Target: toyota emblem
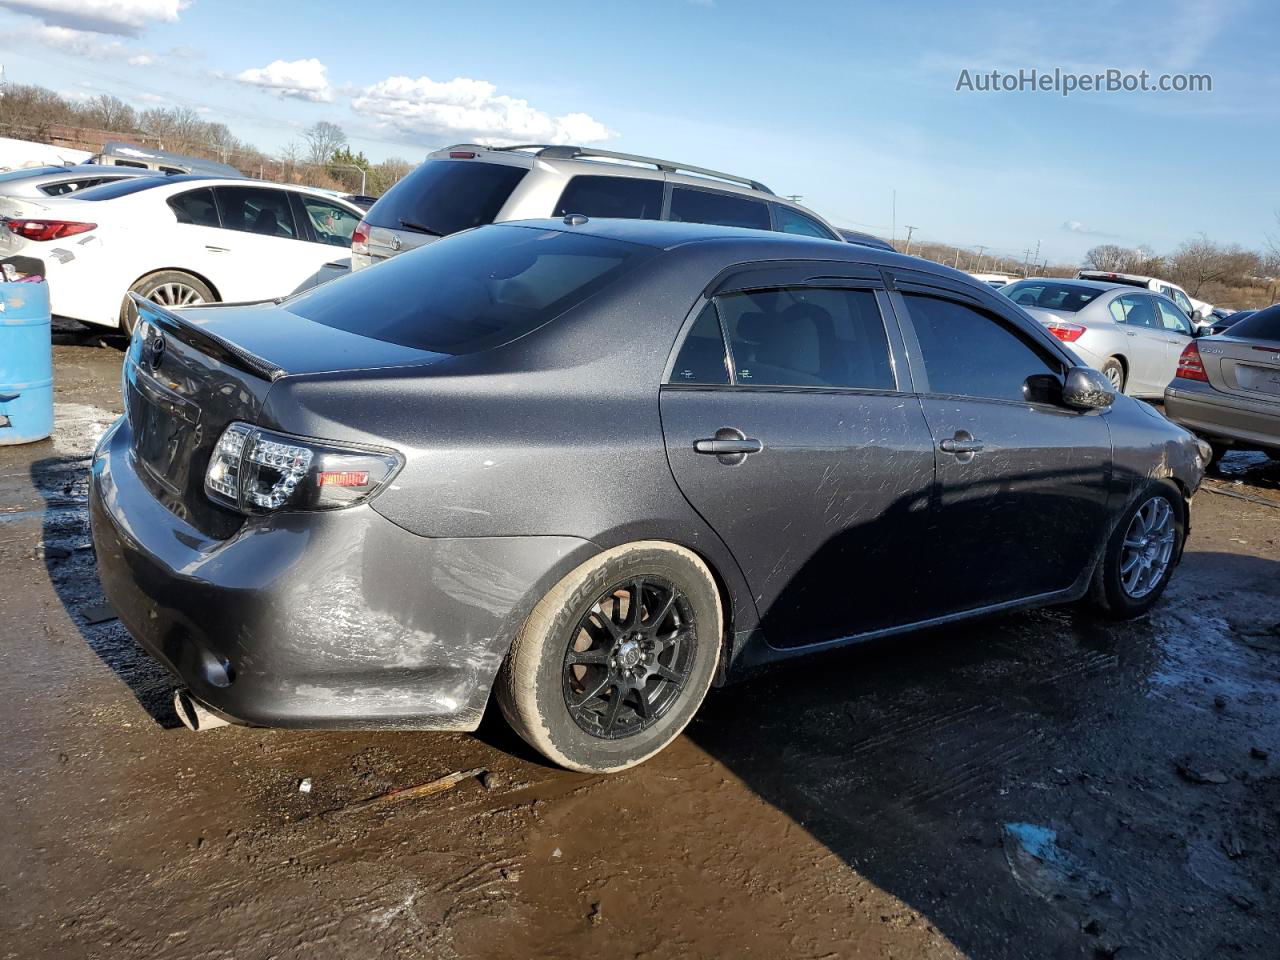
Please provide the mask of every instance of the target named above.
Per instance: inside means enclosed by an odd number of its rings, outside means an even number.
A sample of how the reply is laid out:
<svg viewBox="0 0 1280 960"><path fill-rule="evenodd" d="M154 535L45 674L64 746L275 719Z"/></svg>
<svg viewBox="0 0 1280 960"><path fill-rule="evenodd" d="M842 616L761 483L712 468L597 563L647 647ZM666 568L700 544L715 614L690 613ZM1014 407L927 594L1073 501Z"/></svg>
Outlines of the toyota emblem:
<svg viewBox="0 0 1280 960"><path fill-rule="evenodd" d="M390 246L395 251L400 251L402 247L402 243L401 239L397 234L393 234L390 241Z"/></svg>

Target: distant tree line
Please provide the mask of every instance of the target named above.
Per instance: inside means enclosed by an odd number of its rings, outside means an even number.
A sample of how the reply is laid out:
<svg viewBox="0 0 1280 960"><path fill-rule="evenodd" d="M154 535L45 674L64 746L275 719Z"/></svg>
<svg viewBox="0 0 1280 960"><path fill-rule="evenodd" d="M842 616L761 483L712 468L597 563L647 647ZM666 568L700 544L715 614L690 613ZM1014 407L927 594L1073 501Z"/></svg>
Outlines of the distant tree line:
<svg viewBox="0 0 1280 960"><path fill-rule="evenodd" d="M1094 246L1085 254L1085 265L1092 269L1157 277L1178 283L1193 297L1220 305L1240 308L1261 306L1275 301L1277 278L1280 274L1280 250L1274 242L1264 251L1250 251L1237 244L1219 244L1202 234L1181 243L1172 253L1160 255L1146 247L1128 248L1113 244Z"/></svg>
<svg viewBox="0 0 1280 960"><path fill-rule="evenodd" d="M362 153L350 150L345 132L337 125L323 120L304 131L303 140L292 142L274 156L236 137L224 123L204 119L197 111L187 107L161 107L139 110L114 95L101 94L80 102L36 85L8 85L0 99L0 136L48 143L62 127L78 128L71 145L92 150L101 148L109 140L121 140L227 163L248 176L276 181L304 184L355 193L361 188L363 170L365 191L378 197L415 166L409 161L396 157L374 164Z"/></svg>

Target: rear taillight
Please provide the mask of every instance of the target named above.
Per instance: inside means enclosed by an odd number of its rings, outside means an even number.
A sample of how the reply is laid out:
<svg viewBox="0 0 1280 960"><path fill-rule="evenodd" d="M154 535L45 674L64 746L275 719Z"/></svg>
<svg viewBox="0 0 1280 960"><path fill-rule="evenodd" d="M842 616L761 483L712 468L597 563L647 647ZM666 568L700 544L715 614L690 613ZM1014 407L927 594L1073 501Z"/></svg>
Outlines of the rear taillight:
<svg viewBox="0 0 1280 960"><path fill-rule="evenodd" d="M1086 330L1086 327L1080 325L1057 322L1046 323L1047 330L1061 341L1070 343L1079 339Z"/></svg>
<svg viewBox="0 0 1280 960"><path fill-rule="evenodd" d="M368 244L371 226L363 220L358 223L352 235L352 250L353 254L367 255L369 251Z"/></svg>
<svg viewBox="0 0 1280 960"><path fill-rule="evenodd" d="M391 479L404 461L394 451L353 449L277 433L237 422L229 425L220 437L211 456L205 477L205 491L212 500L246 513L263 513L284 510L320 510L351 506L369 499Z"/></svg>
<svg viewBox="0 0 1280 960"><path fill-rule="evenodd" d="M1198 381L1207 382L1208 377L1196 342L1189 342L1183 350L1180 356L1175 374L1176 378Z"/></svg>
<svg viewBox="0 0 1280 960"><path fill-rule="evenodd" d="M18 218L8 220L6 225L10 232L31 241L39 242L50 241L85 233L95 229L98 225L93 223L66 221L25 219Z"/></svg>

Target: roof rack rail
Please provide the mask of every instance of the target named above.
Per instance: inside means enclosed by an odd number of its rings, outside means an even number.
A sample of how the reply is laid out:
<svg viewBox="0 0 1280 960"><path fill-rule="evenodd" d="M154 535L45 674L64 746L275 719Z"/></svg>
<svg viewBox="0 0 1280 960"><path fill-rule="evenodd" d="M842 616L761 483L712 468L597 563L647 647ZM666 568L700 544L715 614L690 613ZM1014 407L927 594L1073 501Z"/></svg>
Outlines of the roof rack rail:
<svg viewBox="0 0 1280 960"><path fill-rule="evenodd" d="M536 156L547 159L611 159L653 166L666 173L686 173L718 179L747 186L761 192L774 195L772 190L758 181L736 175L701 167L638 155L586 147L544 144L518 144L509 146L487 148L502 151L534 151Z"/></svg>

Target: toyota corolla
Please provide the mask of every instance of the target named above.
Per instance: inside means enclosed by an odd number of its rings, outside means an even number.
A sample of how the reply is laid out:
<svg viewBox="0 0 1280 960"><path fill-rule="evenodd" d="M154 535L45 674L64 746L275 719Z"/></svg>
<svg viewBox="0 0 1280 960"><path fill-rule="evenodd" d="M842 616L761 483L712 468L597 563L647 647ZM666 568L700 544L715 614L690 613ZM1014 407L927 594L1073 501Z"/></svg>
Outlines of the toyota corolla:
<svg viewBox="0 0 1280 960"><path fill-rule="evenodd" d="M709 690L756 666L876 637L1016 608L1085 600L1108 616L1140 616L1159 599L1182 552L1206 453L1196 439L1145 404L1122 395L1007 298L947 267L867 247L721 226L577 218L490 226L459 234L283 302L170 310L142 300L122 373L127 413L102 440L93 460L90 509L101 576L108 598L133 635L181 679L180 705L192 726L224 721L280 727L474 729L492 696L518 733L553 761L579 771L618 771L654 755L682 731Z"/></svg>

